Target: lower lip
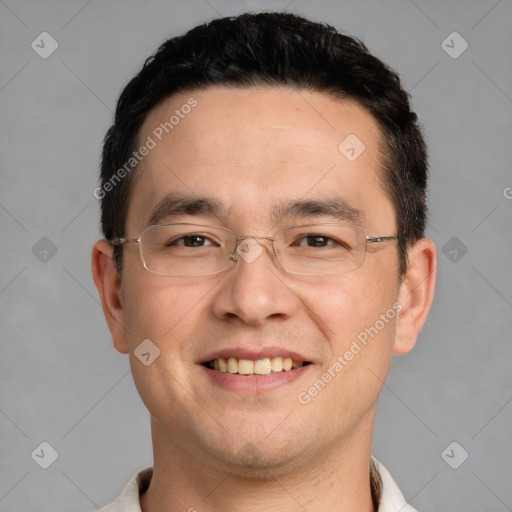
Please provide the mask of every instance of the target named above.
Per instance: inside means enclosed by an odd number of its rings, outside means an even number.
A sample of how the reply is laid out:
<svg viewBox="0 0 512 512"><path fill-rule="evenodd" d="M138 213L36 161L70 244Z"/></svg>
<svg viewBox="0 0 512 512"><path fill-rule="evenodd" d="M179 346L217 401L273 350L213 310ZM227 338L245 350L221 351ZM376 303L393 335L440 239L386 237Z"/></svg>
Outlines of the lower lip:
<svg viewBox="0 0 512 512"><path fill-rule="evenodd" d="M200 365L205 374L218 385L226 389L249 394L260 394L271 391L291 383L295 381L308 372L313 365L311 364L293 370L271 373L268 375L247 375L233 374L226 372L217 371Z"/></svg>

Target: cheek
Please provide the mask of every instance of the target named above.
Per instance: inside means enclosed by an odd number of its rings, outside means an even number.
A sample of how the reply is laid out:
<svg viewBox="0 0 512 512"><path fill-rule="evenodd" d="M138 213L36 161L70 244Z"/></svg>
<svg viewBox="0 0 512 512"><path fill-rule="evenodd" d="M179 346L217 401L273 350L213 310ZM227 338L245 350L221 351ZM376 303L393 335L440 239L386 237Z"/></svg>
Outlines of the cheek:
<svg viewBox="0 0 512 512"><path fill-rule="evenodd" d="M344 423L351 415L348 411L364 414L375 404L390 366L395 335L395 325L398 307L396 301L398 290L394 275L390 272L387 277L381 275L374 269L368 269L368 273L356 272L337 277L338 284L328 283L314 287L315 292L308 295L308 307L313 313L310 317L324 334L329 345L329 356L315 377L323 382L312 382L311 396L318 394L318 406L328 409L334 406L342 413L348 412L337 417L332 421Z"/></svg>
<svg viewBox="0 0 512 512"><path fill-rule="evenodd" d="M367 328L379 321L380 317L388 311L396 300L398 289L391 277L391 272L387 275L368 268L367 272L356 271L338 276L326 276L322 280L318 279L313 286L305 286L295 291L305 305L305 310L313 321L329 341L333 352L339 353L354 339ZM384 329L378 322L378 326L387 336L393 324L393 318L387 318ZM393 316L394 310L388 316Z"/></svg>
<svg viewBox="0 0 512 512"><path fill-rule="evenodd" d="M171 422L176 432L180 427L179 417L188 412L179 406L190 400L189 377L193 362L190 356L190 349L204 318L210 293L217 283L214 279L199 283L190 279L178 281L151 274L146 272L139 275L132 274L123 284L124 306L125 320L130 352L130 363L135 384L142 400L150 412L158 418L166 418L165 422ZM139 355L149 352L148 365L144 364L144 358Z"/></svg>
<svg viewBox="0 0 512 512"><path fill-rule="evenodd" d="M308 297L307 309L311 310L310 318L325 335L330 354L299 395L300 403L317 410L325 419L320 435L330 432L348 432L374 410L391 362L395 328L396 310L392 308L396 291L391 278L379 277L375 269L368 273L356 272L336 277L337 283L316 284L307 295L304 289L302 297Z"/></svg>
<svg viewBox="0 0 512 512"><path fill-rule="evenodd" d="M343 411L355 410L368 411L377 399L390 366L395 335L397 285L393 272L385 273L369 266L362 270L336 277L336 284L332 280L311 287L308 298L308 306L317 318L315 322L317 327L322 330L327 340L329 357L319 370L320 377L331 382L319 402L328 408L335 403Z"/></svg>
<svg viewBox="0 0 512 512"><path fill-rule="evenodd" d="M166 345L166 352L171 347L173 352L179 349L184 341L189 338L188 333L197 326L207 304L209 294L215 288L218 279L203 280L199 283L191 278L178 279L155 275L146 272L135 276L126 282L123 292L125 299L124 305L125 321L131 350L143 340L148 338L158 345Z"/></svg>

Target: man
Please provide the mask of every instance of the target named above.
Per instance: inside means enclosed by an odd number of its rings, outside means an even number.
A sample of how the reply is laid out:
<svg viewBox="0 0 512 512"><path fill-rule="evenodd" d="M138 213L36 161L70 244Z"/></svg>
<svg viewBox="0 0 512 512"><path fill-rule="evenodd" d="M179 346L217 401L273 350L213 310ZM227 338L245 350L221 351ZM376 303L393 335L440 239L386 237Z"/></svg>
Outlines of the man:
<svg viewBox="0 0 512 512"><path fill-rule="evenodd" d="M100 186L95 193L101 200L104 238L93 247L92 269L116 350L129 354L135 384L150 414L155 465L134 476L118 499L102 510L110 512L212 511L412 511L385 468L371 457L372 434L378 398L393 356L411 351L428 313L434 295L436 256L435 243L425 237L427 167L425 144L397 75L367 51L359 41L337 33L333 28L282 12L219 19L165 42L122 93L104 147Z"/></svg>

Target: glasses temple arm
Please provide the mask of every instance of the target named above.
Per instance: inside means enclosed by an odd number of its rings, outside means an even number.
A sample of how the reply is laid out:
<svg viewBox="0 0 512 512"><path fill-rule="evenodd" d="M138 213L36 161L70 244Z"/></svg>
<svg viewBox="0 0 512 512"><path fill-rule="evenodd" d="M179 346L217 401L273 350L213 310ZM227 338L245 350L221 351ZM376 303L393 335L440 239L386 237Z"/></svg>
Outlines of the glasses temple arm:
<svg viewBox="0 0 512 512"><path fill-rule="evenodd" d="M140 238L117 238L109 242L114 246L125 244L138 243L140 242Z"/></svg>
<svg viewBox="0 0 512 512"><path fill-rule="evenodd" d="M395 236L382 236L380 237L367 237L366 239L366 243L377 243L395 240L397 240L401 237Z"/></svg>

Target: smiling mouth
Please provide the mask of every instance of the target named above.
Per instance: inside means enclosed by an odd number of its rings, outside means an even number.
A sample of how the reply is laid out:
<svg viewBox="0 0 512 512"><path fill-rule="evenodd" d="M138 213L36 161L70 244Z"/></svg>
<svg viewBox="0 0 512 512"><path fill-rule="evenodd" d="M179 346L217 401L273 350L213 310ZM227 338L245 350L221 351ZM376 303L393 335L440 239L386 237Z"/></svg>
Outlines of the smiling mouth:
<svg viewBox="0 0 512 512"><path fill-rule="evenodd" d="M265 376L274 373L278 373L292 371L312 363L308 362L298 362L286 357L280 357L264 358L256 360L242 359L231 357L229 358L220 358L208 361L202 364L207 368L225 373L236 374L248 376L254 375Z"/></svg>

